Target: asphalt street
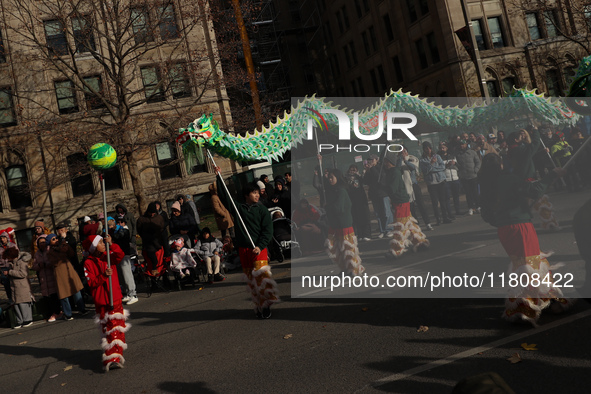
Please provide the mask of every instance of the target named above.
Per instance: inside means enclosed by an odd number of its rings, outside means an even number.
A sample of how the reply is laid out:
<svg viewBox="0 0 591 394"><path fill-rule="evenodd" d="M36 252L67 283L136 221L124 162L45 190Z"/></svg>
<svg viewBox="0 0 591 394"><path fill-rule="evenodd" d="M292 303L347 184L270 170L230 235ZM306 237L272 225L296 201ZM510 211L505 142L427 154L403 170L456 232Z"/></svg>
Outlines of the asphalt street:
<svg viewBox="0 0 591 394"><path fill-rule="evenodd" d="M128 333L125 369L103 373L101 367L98 329L90 316L53 323L37 322L31 327L18 330L0 329L1 391L7 393L106 392L153 393L215 393L274 393L347 392L450 393L457 382L464 378L488 371L495 371L518 393L588 393L591 382L591 346L587 337L591 327L591 307L581 300L569 311L559 315L544 311L538 329L526 324L510 324L500 318L503 307L503 298L480 298L484 294L461 298L433 297L426 293L412 298L394 298L384 290L383 298L338 298L324 290L303 298L291 298L291 285L301 286L301 279L295 274L297 261L271 265L283 302L274 307L271 320L256 320L245 286L238 271L231 272L226 281L180 292L156 293L149 298L142 292L138 303L130 306L132 327ZM508 267L508 260L496 236L496 231L475 215L462 217L427 234L431 242L431 249L394 260L383 258L389 240L378 238L360 245L363 262L369 274L380 275L406 267L428 269L459 260L465 265L492 264ZM538 231L542 249L555 251L550 263L565 263L561 270L575 272L578 278L585 271L572 234L572 215L591 195L587 190L576 194L560 193L551 196L563 230L557 233ZM335 269L324 255L315 255L303 261L323 272ZM537 350L524 350L522 343L535 344ZM522 362L514 363L508 361L517 352ZM539 218L533 221L539 229Z"/></svg>

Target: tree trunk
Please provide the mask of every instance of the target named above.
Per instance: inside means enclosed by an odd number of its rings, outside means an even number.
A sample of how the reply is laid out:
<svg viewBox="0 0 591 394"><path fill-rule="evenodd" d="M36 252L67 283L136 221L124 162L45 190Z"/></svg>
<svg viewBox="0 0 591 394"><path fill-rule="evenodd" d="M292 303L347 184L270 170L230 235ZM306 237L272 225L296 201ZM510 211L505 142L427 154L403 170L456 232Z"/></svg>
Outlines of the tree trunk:
<svg viewBox="0 0 591 394"><path fill-rule="evenodd" d="M137 201L139 213L140 217L144 213L147 208L148 203L147 199L143 190L143 186L140 178L140 174L138 168L136 152L130 152L126 154L128 170L131 178L134 195Z"/></svg>

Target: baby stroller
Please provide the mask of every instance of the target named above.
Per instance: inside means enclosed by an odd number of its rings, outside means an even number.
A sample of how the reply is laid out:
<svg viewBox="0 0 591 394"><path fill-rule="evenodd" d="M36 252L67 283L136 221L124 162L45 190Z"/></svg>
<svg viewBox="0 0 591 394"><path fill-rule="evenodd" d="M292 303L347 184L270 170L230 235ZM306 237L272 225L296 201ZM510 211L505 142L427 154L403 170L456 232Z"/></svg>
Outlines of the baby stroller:
<svg viewBox="0 0 591 394"><path fill-rule="evenodd" d="M169 270L169 279L173 285L174 288L180 291L185 286L191 286L195 289L196 283L200 282L197 270L199 270L200 263L197 257L192 250L189 252L198 265L194 268L186 268L181 271L189 270L189 275L183 274L177 270L172 269L173 263L173 248L176 241L182 239L184 245L182 249L186 249L189 244L189 236L177 234L169 237L168 243L171 249L171 253Z"/></svg>
<svg viewBox="0 0 591 394"><path fill-rule="evenodd" d="M278 207L273 207L268 209L272 218L273 224L273 237L269 246L270 260L276 260L280 263L284 261L286 253L293 257L300 257L301 253L299 245L292 230L293 224L291 220L285 217L285 215L282 209Z"/></svg>

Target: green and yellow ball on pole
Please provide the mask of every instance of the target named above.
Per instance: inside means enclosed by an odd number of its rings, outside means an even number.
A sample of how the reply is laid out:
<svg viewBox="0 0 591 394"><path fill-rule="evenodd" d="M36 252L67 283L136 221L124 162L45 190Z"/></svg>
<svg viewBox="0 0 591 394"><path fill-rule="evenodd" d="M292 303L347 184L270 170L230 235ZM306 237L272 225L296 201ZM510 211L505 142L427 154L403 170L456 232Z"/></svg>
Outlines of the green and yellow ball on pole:
<svg viewBox="0 0 591 394"><path fill-rule="evenodd" d="M99 170L106 170L112 168L116 164L117 156L115 149L111 146L105 143L97 143L90 148L87 157L88 162L94 169Z"/></svg>

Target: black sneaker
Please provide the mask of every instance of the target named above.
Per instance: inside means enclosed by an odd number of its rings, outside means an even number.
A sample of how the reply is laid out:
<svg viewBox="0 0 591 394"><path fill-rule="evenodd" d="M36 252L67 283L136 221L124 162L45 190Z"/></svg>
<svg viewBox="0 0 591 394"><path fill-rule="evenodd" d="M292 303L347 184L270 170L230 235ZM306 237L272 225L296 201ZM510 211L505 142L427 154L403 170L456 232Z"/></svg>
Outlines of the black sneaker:
<svg viewBox="0 0 591 394"><path fill-rule="evenodd" d="M266 307L262 309L262 318L265 319L269 319L271 316L271 312L270 307Z"/></svg>
<svg viewBox="0 0 591 394"><path fill-rule="evenodd" d="M213 284L214 282L213 275L208 275L208 282L209 284Z"/></svg>
<svg viewBox="0 0 591 394"><path fill-rule="evenodd" d="M24 322L22 326L23 327L28 327L34 324L33 323L32 321L27 321L29 322Z"/></svg>
<svg viewBox="0 0 591 394"><path fill-rule="evenodd" d="M255 313L255 315L258 319L262 319L263 317L263 315L261 311L257 309Z"/></svg>
<svg viewBox="0 0 591 394"><path fill-rule="evenodd" d="M78 315L82 317L88 315L89 311L88 310L84 310L84 311L78 313Z"/></svg>
<svg viewBox="0 0 591 394"><path fill-rule="evenodd" d="M225 280L226 278L222 275L218 273L214 275L214 281L216 282L220 282Z"/></svg>
<svg viewBox="0 0 591 394"><path fill-rule="evenodd" d="M71 321L75 319L71 316L68 316L64 315L63 319L67 321Z"/></svg>

